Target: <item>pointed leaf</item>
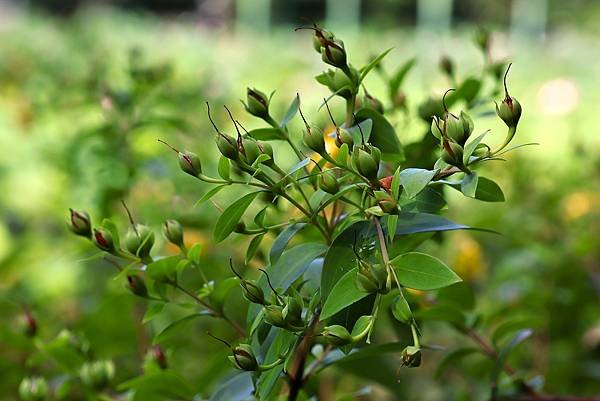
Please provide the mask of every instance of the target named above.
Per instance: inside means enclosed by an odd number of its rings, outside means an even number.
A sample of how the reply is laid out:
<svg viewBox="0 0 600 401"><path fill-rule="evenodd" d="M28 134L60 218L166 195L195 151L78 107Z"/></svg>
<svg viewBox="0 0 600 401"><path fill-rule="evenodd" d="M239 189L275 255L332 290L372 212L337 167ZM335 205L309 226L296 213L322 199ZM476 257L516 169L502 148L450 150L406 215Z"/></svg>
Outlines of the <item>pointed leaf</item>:
<svg viewBox="0 0 600 401"><path fill-rule="evenodd" d="M400 182L406 192L408 198L412 198L422 191L433 178L437 172L436 170L430 170L415 168L408 168L400 171Z"/></svg>
<svg viewBox="0 0 600 401"><path fill-rule="evenodd" d="M358 289L356 285L357 268L353 268L341 277L341 279L335 284L325 301L321 314L321 319L326 319L334 315L348 306L369 295L368 293Z"/></svg>
<svg viewBox="0 0 600 401"><path fill-rule="evenodd" d="M245 212L252 202L261 191L257 191L248 194L239 199L225 209L217 221L214 233L214 239L216 243L220 242L229 236L233 231Z"/></svg>
<svg viewBox="0 0 600 401"><path fill-rule="evenodd" d="M445 287L461 281L460 277L455 274L450 268L437 258L427 254L415 252L411 252L399 256L393 259L391 263L397 275L401 285L410 288L421 290L431 290Z"/></svg>
<svg viewBox="0 0 600 401"><path fill-rule="evenodd" d="M298 111L300 100L298 93L290 105L281 122L280 125L281 128L285 128L291 119L295 116Z"/></svg>

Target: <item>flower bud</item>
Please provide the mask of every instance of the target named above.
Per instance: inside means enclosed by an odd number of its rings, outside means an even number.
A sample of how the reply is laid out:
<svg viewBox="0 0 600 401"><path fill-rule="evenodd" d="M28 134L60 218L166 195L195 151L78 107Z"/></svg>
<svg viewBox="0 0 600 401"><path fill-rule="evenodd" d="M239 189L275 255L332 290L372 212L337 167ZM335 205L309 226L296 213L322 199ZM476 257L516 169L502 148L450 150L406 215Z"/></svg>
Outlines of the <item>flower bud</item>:
<svg viewBox="0 0 600 401"><path fill-rule="evenodd" d="M375 198L378 204L384 213L391 214L398 214L398 206L396 201L388 192L384 191L374 191Z"/></svg>
<svg viewBox="0 0 600 401"><path fill-rule="evenodd" d="M440 59L439 64L439 68L448 76L452 78L454 75L454 65L451 59L448 56L444 56Z"/></svg>
<svg viewBox="0 0 600 401"><path fill-rule="evenodd" d="M330 41L334 39L335 37L333 33L325 29L321 28L315 27L315 33L313 37L313 46L315 50L319 53L321 52L321 47L327 42L325 41Z"/></svg>
<svg viewBox="0 0 600 401"><path fill-rule="evenodd" d="M443 129L446 136L459 144L464 145L474 129L474 123L469 115L461 111L460 118L450 113L446 113L446 118L442 122ZM435 128L438 132L434 131L435 120L432 126L432 131L436 137L439 130L436 125Z"/></svg>
<svg viewBox="0 0 600 401"><path fill-rule="evenodd" d="M374 109L383 115L384 111L384 107L382 102L368 93L366 93L364 97L364 102L365 106Z"/></svg>
<svg viewBox="0 0 600 401"><path fill-rule="evenodd" d="M380 156L380 152L378 148L374 147L368 148L361 148L357 151L353 152L352 156L352 160L358 172L363 176L371 180L376 180L379 168Z"/></svg>
<svg viewBox="0 0 600 401"><path fill-rule="evenodd" d="M357 285L362 291L370 293L380 293L384 294L390 291L388 283L388 272L384 265L377 264L371 265L360 259L358 263Z"/></svg>
<svg viewBox="0 0 600 401"><path fill-rule="evenodd" d="M168 366L166 355L161 347L157 345L151 348L150 353L152 358L161 369L165 370Z"/></svg>
<svg viewBox="0 0 600 401"><path fill-rule="evenodd" d="M91 222L90 217L88 213L84 211L78 211L70 208L70 218L67 224L71 231L75 234L81 236L87 237L91 237L92 231L91 226Z"/></svg>
<svg viewBox="0 0 600 401"><path fill-rule="evenodd" d="M346 53L343 42L340 40L334 38L330 40L327 39L323 41L320 50L322 60L326 63L335 67L340 68L347 68L347 58Z"/></svg>
<svg viewBox="0 0 600 401"><path fill-rule="evenodd" d="M288 296L286 300L285 306L282 311L282 315L287 325L292 326L301 326L305 323L302 320L303 303L300 297Z"/></svg>
<svg viewBox="0 0 600 401"><path fill-rule="evenodd" d="M132 274L127 276L127 282L129 290L134 294L143 298L146 298L148 294L147 288L143 279L140 275L136 274Z"/></svg>
<svg viewBox="0 0 600 401"><path fill-rule="evenodd" d="M411 367L416 367L420 366L421 362L421 349L416 346L407 346L402 353L402 361L404 366Z"/></svg>
<svg viewBox="0 0 600 401"><path fill-rule="evenodd" d="M249 302L258 304L265 305L266 303L263 290L256 284L254 280L246 280L242 279L241 283L243 295Z"/></svg>
<svg viewBox="0 0 600 401"><path fill-rule="evenodd" d="M313 132L313 130L309 128L305 130L303 138L305 144L309 148L315 152L320 154L326 151L324 138L319 129L317 132Z"/></svg>
<svg viewBox="0 0 600 401"><path fill-rule="evenodd" d="M232 137L226 134L219 132L217 135L216 140L217 146L222 155L227 158L231 160L237 160L239 156L239 153L236 140Z"/></svg>
<svg viewBox="0 0 600 401"><path fill-rule="evenodd" d="M195 153L187 151L179 152L178 155L179 163L181 170L195 177L202 173L202 168L201 163L199 157Z"/></svg>
<svg viewBox="0 0 600 401"><path fill-rule="evenodd" d="M258 145L257 141L249 137L244 137L242 140L242 148L241 148L243 155L243 159L247 164L252 165L254 162L262 152Z"/></svg>
<svg viewBox="0 0 600 401"><path fill-rule="evenodd" d="M341 346L347 345L352 343L352 337L346 328L340 325L332 325L324 328L323 332L321 334L327 339L330 344L338 347Z"/></svg>
<svg viewBox="0 0 600 401"><path fill-rule="evenodd" d="M444 139L443 144L441 156L442 160L448 164L453 166L460 167L463 165L463 148L458 144L454 142Z"/></svg>
<svg viewBox="0 0 600 401"><path fill-rule="evenodd" d="M324 171L320 174L318 184L319 184L319 188L328 193L332 194L336 194L339 190L339 184L337 178L335 174L332 170L329 169Z"/></svg>
<svg viewBox="0 0 600 401"><path fill-rule="evenodd" d="M36 335L38 327L37 322L33 315L27 309L19 318L19 327L23 334L24 334L28 337L33 337Z"/></svg>
<svg viewBox="0 0 600 401"><path fill-rule="evenodd" d="M126 250L132 254L140 257L143 259L149 256L151 250L154 244L155 238L154 233L148 226L140 224L136 224L135 227L130 227L124 239L124 243Z"/></svg>
<svg viewBox="0 0 600 401"><path fill-rule="evenodd" d="M93 241L98 248L104 251L109 252L114 252L115 248L112 237L110 231L104 228L99 228L94 230L93 235Z"/></svg>
<svg viewBox="0 0 600 401"><path fill-rule="evenodd" d="M100 361L89 362L85 363L80 370L79 375L84 384L95 389L102 389L106 387L114 377L114 363L110 360L98 360Z"/></svg>
<svg viewBox="0 0 600 401"><path fill-rule="evenodd" d="M31 377L27 378L24 378L21 382L18 389L19 396L22 401L43 401L47 399L48 395L48 385L45 379L40 377Z"/></svg>
<svg viewBox="0 0 600 401"><path fill-rule="evenodd" d="M283 307L276 305L265 305L265 320L267 323L277 327L286 327L287 324L283 316Z"/></svg>
<svg viewBox="0 0 600 401"><path fill-rule="evenodd" d="M500 105L496 105L496 111L498 116L504 121L507 126L512 128L516 127L519 121L522 111L521 105L515 98L507 95Z"/></svg>
<svg viewBox="0 0 600 401"><path fill-rule="evenodd" d="M352 149L354 142L353 138L350 132L344 128L342 127L336 127L336 137L335 141L337 146L340 147L344 144L347 144L350 149Z"/></svg>
<svg viewBox="0 0 600 401"><path fill-rule="evenodd" d="M248 371L254 371L258 369L258 363L250 345L248 344L240 344L232 349L233 354L227 358L233 363L235 367L241 370Z"/></svg>
<svg viewBox="0 0 600 401"><path fill-rule="evenodd" d="M164 222L163 228L163 233L167 240L173 244L179 247L183 246L184 242L183 237L183 228L181 224L176 220L171 219Z"/></svg>
<svg viewBox="0 0 600 401"><path fill-rule="evenodd" d="M256 89L251 88L247 88L247 99L246 110L251 114L257 117L262 118L266 118L269 114L269 98L262 92Z"/></svg>

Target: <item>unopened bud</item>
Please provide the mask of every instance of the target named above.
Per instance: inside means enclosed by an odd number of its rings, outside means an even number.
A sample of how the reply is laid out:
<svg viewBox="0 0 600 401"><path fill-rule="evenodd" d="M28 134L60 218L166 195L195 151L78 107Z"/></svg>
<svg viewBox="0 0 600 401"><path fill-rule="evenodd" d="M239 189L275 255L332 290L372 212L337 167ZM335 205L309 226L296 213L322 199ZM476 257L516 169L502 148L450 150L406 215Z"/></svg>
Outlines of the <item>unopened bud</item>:
<svg viewBox="0 0 600 401"><path fill-rule="evenodd" d="M84 384L95 389L102 389L106 387L114 377L114 363L110 360L101 360L97 361L85 363L80 370L79 374L81 379Z"/></svg>
<svg viewBox="0 0 600 401"><path fill-rule="evenodd" d="M416 346L407 346L402 353L402 361L404 366L411 367L416 367L420 366L422 357L421 356L421 349Z"/></svg>
<svg viewBox="0 0 600 401"><path fill-rule="evenodd" d="M336 38L329 40L324 40L320 49L322 61L337 68L347 68L347 58L345 49L342 41Z"/></svg>
<svg viewBox="0 0 600 401"><path fill-rule="evenodd" d="M363 176L370 180L376 180L378 171L381 154L378 148L371 146L369 147L361 148L356 151L352 154L352 160L358 172Z"/></svg>
<svg viewBox="0 0 600 401"><path fill-rule="evenodd" d="M258 369L258 363L256 358L250 345L248 344L240 344L232 349L233 354L227 358L233 363L235 367L241 370L248 371L254 371Z"/></svg>
<svg viewBox="0 0 600 401"><path fill-rule="evenodd" d="M110 231L104 228L99 228L94 230L93 235L93 241L98 248L104 251L109 252L113 252L115 249L112 237Z"/></svg>
<svg viewBox="0 0 600 401"><path fill-rule="evenodd" d="M336 127L336 136L335 141L337 146L340 147L344 144L347 144L351 150L354 144L354 140L350 132L346 129L342 127Z"/></svg>
<svg viewBox="0 0 600 401"><path fill-rule="evenodd" d="M257 117L262 118L266 118L269 114L269 99L266 94L256 89L251 88L247 88L247 99L246 110L251 114Z"/></svg>
<svg viewBox="0 0 600 401"><path fill-rule="evenodd" d="M24 378L21 382L18 389L19 396L22 401L45 401L48 396L48 385L45 379L40 377L30 377L28 378Z"/></svg>
<svg viewBox="0 0 600 401"><path fill-rule="evenodd" d="M328 193L332 194L336 194L339 190L339 184L336 176L334 172L330 169L324 171L320 174L318 184L319 184L319 188Z"/></svg>
<svg viewBox="0 0 600 401"><path fill-rule="evenodd" d="M347 345L352 343L352 337L346 328L340 325L332 325L324 328L323 332L321 333L328 341L331 345L338 346L342 346Z"/></svg>
<svg viewBox="0 0 600 401"><path fill-rule="evenodd" d="M227 158L231 160L237 160L239 156L239 152L237 147L237 143L235 139L229 135L219 132L216 137L217 146L222 155Z"/></svg>
<svg viewBox="0 0 600 401"><path fill-rule="evenodd" d="M443 141L441 157L443 161L450 165L461 167L463 164L463 148L458 144L454 142L444 139Z"/></svg>
<svg viewBox="0 0 600 401"><path fill-rule="evenodd" d="M267 303L265 299L263 290L252 280L247 280L241 279L241 284L243 292L243 295L249 302L263 305Z"/></svg>
<svg viewBox="0 0 600 401"><path fill-rule="evenodd" d="M141 224L136 224L135 227L130 227L123 241L126 249L132 254L140 257L143 259L149 256L151 250L154 244L155 238L154 233L148 226Z"/></svg>
<svg viewBox="0 0 600 401"><path fill-rule="evenodd" d="M202 172L202 168L201 163L199 157L195 153L187 151L179 152L178 155L179 163L181 170L197 178Z"/></svg>
<svg viewBox="0 0 600 401"><path fill-rule="evenodd" d="M88 213L84 211L80 211L72 209L68 209L70 210L70 218L68 222L68 226L73 233L77 235L86 237L90 237L92 233L91 222L90 217Z"/></svg>
<svg viewBox="0 0 600 401"><path fill-rule="evenodd" d="M500 105L496 105L496 111L498 116L504 121L507 126L512 128L516 127L519 121L522 111L520 103L513 97L507 95Z"/></svg>
<svg viewBox="0 0 600 401"><path fill-rule="evenodd" d="M184 244L183 232L183 228L181 224L176 220L171 219L166 221L163 225L163 234L169 242L180 247Z"/></svg>
<svg viewBox="0 0 600 401"><path fill-rule="evenodd" d="M276 305L265 305L265 320L267 323L277 327L286 327L287 325L283 315L283 307Z"/></svg>
<svg viewBox="0 0 600 401"><path fill-rule="evenodd" d="M147 297L148 293L144 280L140 275L136 274L132 274L127 276L127 281L128 289L134 294L143 298Z"/></svg>

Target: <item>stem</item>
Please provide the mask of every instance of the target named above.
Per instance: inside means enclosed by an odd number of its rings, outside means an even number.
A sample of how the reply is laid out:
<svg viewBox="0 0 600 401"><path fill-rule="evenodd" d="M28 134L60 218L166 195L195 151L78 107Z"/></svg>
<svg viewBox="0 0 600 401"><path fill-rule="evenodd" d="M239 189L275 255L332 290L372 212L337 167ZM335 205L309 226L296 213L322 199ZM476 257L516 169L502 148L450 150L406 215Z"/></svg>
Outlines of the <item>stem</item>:
<svg viewBox="0 0 600 401"><path fill-rule="evenodd" d="M301 390L305 383L304 374L304 369L307 357L310 352L312 341L314 337L314 330L319 322L319 317L318 314L313 316L312 321L307 330L306 334L298 346L295 352L296 357L289 372L289 388L288 401L296 401Z"/></svg>
<svg viewBox="0 0 600 401"><path fill-rule="evenodd" d="M324 236L327 242L327 243L331 243L331 233L320 224L319 223L316 218L317 216L312 214L308 211L299 203L288 195L284 193L278 194L283 197L291 203L310 219L312 223Z"/></svg>
<svg viewBox="0 0 600 401"><path fill-rule="evenodd" d="M167 282L172 286L190 297L199 304L203 306L213 313L217 317L224 319L228 323L239 333L242 338L246 336L245 330L235 321L231 319L223 313L217 311L209 304L184 287L179 284L175 282Z"/></svg>
<svg viewBox="0 0 600 401"><path fill-rule="evenodd" d="M395 271L391 266L385 240L385 238L381 224L378 218L376 216L374 219L377 230L382 256L384 263L388 270L388 274L391 274L394 278L399 290L402 288L400 284L397 276Z"/></svg>
<svg viewBox="0 0 600 401"><path fill-rule="evenodd" d="M350 128L352 126L354 119L354 112L356 100L356 94L352 94L352 95L346 102L346 115L345 124L346 128Z"/></svg>

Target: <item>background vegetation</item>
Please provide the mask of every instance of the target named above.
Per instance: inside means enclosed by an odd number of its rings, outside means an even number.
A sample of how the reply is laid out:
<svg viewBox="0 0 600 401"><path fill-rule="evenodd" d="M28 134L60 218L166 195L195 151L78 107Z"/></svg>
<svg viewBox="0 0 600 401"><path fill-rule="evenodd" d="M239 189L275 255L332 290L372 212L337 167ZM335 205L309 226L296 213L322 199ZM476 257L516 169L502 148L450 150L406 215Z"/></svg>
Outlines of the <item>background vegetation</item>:
<svg viewBox="0 0 600 401"><path fill-rule="evenodd" d="M170 152L155 140L161 138L199 153L207 169L215 171L217 158L203 103L227 104L240 116L246 85L279 92L273 106L280 115L291 100L285 95L301 92L305 108L314 111L327 91L315 88L311 78L322 70L303 36L293 32L293 26L277 22L266 34L228 23L210 25L185 16L161 16L104 8L84 8L67 17L10 8L0 18L0 344L0 400L16 400L16 389L22 377L31 373L25 362L33 348L18 324L26 307L38 320L40 337L53 338L64 328L85 336L98 356L115 359L117 383L135 376L155 334L183 312L171 311L142 326L143 302L130 296L122 281L113 280L114 269L103 260L88 259L96 253L89 244L72 239L64 225L69 207L88 209L96 220L110 215L127 224L119 201L125 198L138 220L158 227L167 218L178 218L188 229L187 238L205 243L201 266L209 277L225 277L229 256L243 257L242 237L214 247L209 238L220 211L209 204L194 208L194 204L208 188L179 172ZM477 309L493 328L507 315L522 316L527 325L536 327L532 340L510 357L526 374L541 374L551 393L600 394L600 150L596 118L600 61L593 51L600 45L597 33L599 9L595 2L550 2L549 19L542 37L522 35L508 29L510 11L504 10L505 20L490 20L494 29L492 58L512 60L511 89L525 109L520 125L520 142L538 141L541 146L509 154L510 162L491 167L505 191L507 203L489 205L449 196L451 218L464 224L495 229L503 236L466 232L446 235L443 242L429 244L477 291ZM471 40L477 22L468 7L459 2L460 20L451 31L421 30L409 25L417 19L407 18L401 27L392 23L374 6L367 6L365 23L338 32L350 50L394 48L385 63L393 67L417 55L418 65L406 79L407 105L412 112L427 95L441 93L452 84L436 67L442 53L455 58L458 77L477 70L483 61ZM374 386L363 399L378 399L386 386L420 400L480 399L487 383L480 380L478 361L467 359L460 362L464 375L456 375L452 369L435 381L432 372L397 370L398 362L390 359L390 372L379 383L348 376L341 385L349 395L368 384ZM204 336L207 328L226 338L228 329L209 319L192 322L187 332L164 339L170 365L207 395L231 372L226 350ZM403 144L416 140L429 126L418 119L399 117L396 123ZM442 323L432 341L448 349L457 344ZM383 84L374 75L368 80L369 92L383 93ZM369 365L336 367L358 377ZM227 304L240 319L244 312L235 309L238 293ZM216 198L217 205L226 205L234 196ZM489 126L502 133L501 124L490 118ZM257 122L249 119L241 122L249 129ZM425 305L432 300L422 295L418 300ZM177 252L161 240L166 252ZM341 399L342 394L330 394L328 399ZM471 0L470 7L486 7Z"/></svg>

